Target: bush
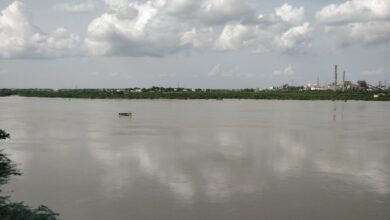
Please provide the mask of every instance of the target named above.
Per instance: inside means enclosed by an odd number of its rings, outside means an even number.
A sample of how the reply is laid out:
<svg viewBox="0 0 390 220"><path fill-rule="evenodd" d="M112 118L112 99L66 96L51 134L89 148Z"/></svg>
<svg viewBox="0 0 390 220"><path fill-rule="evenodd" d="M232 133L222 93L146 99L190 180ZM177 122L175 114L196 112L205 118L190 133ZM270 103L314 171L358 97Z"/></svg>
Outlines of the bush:
<svg viewBox="0 0 390 220"><path fill-rule="evenodd" d="M31 208L25 205L21 202L17 203L10 202L9 197L0 196L0 219L3 220L56 220L58 215L45 206L40 206L37 208ZM7 155L0 151L0 186L6 184L9 180L10 176L15 175L21 175L20 171L16 167L16 166L7 156ZM0 140L10 138L9 134L3 130L0 129Z"/></svg>

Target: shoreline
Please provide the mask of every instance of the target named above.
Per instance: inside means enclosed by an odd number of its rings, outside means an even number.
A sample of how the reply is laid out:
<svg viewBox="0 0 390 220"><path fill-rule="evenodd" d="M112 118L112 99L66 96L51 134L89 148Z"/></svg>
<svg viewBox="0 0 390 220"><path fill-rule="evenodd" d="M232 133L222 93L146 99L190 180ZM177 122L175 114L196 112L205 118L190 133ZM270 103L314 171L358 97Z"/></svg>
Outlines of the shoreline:
<svg viewBox="0 0 390 220"><path fill-rule="evenodd" d="M15 90L6 94L0 94L2 97L14 95L22 97L62 98L93 99L110 99L149 100L218 100L220 101L225 99L232 100L282 100L313 101L319 100L340 101L390 101L390 90L376 91L360 91L352 90L341 92L343 91L333 91L329 90L321 91L257 91L253 92L243 91L216 91L188 92L157 92L153 91L139 92L115 92L115 90L82 89L78 90L61 90L57 91L47 90L25 89Z"/></svg>

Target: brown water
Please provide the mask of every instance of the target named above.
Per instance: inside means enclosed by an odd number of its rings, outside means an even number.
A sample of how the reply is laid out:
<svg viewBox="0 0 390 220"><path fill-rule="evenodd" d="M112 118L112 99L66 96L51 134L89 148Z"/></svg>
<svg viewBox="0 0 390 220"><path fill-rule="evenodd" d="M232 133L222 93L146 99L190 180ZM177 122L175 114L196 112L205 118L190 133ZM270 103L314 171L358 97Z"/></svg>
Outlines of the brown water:
<svg viewBox="0 0 390 220"><path fill-rule="evenodd" d="M14 201L25 201L31 205L45 204L62 215L62 219L105 220L129 219L158 220L187 219L196 220L211 219L390 219L390 102L277 101L233 100L216 101L122 100L79 100L9 97L0 99L0 127L11 133L12 139L1 144L24 172L21 177L15 177L3 190L10 193ZM133 112L133 118L118 117L118 112Z"/></svg>

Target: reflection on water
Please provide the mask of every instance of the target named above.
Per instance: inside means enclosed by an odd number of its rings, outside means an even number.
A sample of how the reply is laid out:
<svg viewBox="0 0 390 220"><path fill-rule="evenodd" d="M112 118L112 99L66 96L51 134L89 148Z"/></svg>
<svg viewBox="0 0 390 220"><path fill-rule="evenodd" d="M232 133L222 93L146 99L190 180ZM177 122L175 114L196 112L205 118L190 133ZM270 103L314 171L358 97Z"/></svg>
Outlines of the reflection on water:
<svg viewBox="0 0 390 220"><path fill-rule="evenodd" d="M23 169L24 175L15 179L7 186L7 190L15 190L13 197L17 200L24 199L30 204L46 204L62 214L64 219L289 219L390 219L390 191L390 124L389 103L377 102L341 102L263 101L129 101L40 99L11 97L0 99L0 125L12 134L12 139L7 144L7 150ZM132 120L117 117L117 112L130 111L134 113Z"/></svg>

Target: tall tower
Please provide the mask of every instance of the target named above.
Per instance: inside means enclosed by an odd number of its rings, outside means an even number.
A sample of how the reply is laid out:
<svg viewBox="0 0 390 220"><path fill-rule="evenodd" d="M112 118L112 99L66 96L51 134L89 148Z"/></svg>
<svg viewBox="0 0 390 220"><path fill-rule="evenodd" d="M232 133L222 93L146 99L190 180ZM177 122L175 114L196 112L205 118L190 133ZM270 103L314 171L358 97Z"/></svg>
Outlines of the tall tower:
<svg viewBox="0 0 390 220"><path fill-rule="evenodd" d="M337 69L338 67L336 63L335 68L335 74L334 87L335 92L337 89Z"/></svg>
<svg viewBox="0 0 390 220"><path fill-rule="evenodd" d="M345 89L345 79L346 73L347 72L343 71L343 80L342 84L343 92Z"/></svg>

